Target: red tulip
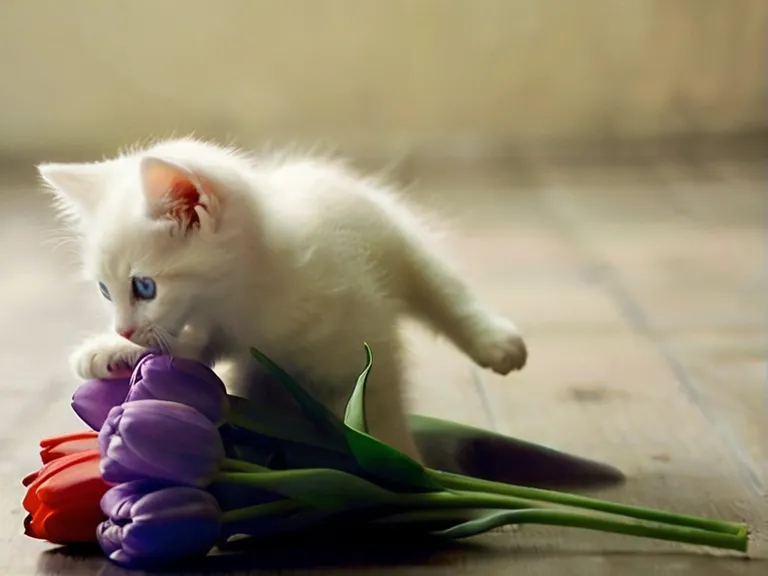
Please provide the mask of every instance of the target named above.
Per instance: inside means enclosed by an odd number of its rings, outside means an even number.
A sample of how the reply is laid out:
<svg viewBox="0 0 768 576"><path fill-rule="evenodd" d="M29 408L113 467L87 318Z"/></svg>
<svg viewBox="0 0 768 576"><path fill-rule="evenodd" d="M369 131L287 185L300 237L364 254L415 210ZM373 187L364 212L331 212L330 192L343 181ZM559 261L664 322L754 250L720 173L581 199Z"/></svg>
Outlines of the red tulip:
<svg viewBox="0 0 768 576"><path fill-rule="evenodd" d="M23 502L24 509L29 513L24 522L26 534L31 537L46 540L58 544L65 544L96 541L96 528L105 518L100 506L101 497L111 487L102 478L99 470L100 454L99 449L94 449L60 456L44 465L40 470L24 479L27 492ZM81 442L83 438L73 441Z"/></svg>
<svg viewBox="0 0 768 576"><path fill-rule="evenodd" d="M43 464L46 464L59 458L73 454L91 450L98 449L98 432L90 430L87 431L77 432L41 440L40 445L41 449L40 454Z"/></svg>
<svg viewBox="0 0 768 576"><path fill-rule="evenodd" d="M77 453L98 449L98 432L92 431L83 431L40 440L40 456L44 465L62 457ZM23 486L29 486L41 472L39 470L26 476L22 481Z"/></svg>

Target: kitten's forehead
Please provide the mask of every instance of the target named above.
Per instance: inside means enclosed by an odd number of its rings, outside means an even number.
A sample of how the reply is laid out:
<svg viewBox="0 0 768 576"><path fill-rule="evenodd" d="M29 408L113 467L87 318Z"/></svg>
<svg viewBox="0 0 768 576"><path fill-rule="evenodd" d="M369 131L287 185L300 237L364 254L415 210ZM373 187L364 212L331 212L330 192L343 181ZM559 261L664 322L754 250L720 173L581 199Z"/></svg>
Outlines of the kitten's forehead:
<svg viewBox="0 0 768 576"><path fill-rule="evenodd" d="M157 276L172 272L183 260L185 249L182 239L176 238L149 222L133 221L129 220L102 227L96 231L87 239L86 252L86 267L91 276L109 279L122 280L134 275Z"/></svg>

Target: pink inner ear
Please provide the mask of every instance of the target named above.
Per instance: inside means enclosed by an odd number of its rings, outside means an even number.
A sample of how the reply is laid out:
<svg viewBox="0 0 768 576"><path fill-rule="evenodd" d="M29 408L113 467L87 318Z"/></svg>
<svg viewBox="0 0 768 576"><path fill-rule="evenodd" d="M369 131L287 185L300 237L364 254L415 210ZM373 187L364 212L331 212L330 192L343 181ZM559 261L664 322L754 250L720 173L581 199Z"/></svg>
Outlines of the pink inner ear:
<svg viewBox="0 0 768 576"><path fill-rule="evenodd" d="M171 181L168 195L169 199L169 203L167 208L169 216L173 219L191 226L199 226L199 216L195 209L199 204L200 198L200 194L196 186L189 179L182 177L177 177Z"/></svg>
<svg viewBox="0 0 768 576"><path fill-rule="evenodd" d="M145 174L148 195L158 209L159 215L172 219L186 228L199 226L199 216L195 209L200 203L200 193L196 185L187 175L171 166L155 164Z"/></svg>

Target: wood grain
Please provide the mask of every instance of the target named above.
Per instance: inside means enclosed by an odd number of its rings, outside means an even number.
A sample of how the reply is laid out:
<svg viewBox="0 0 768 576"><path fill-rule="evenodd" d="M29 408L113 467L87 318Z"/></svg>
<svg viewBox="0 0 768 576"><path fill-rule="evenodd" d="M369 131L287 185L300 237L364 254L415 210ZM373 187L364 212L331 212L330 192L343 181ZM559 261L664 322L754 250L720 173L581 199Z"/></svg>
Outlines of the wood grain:
<svg viewBox="0 0 768 576"><path fill-rule="evenodd" d="M469 169L422 176L411 194L451 217L452 229L448 242L468 278L486 298L518 321L530 338L531 362L524 372L504 379L479 372L448 346L411 330L413 410L495 429L620 466L630 477L625 485L599 491L602 496L622 501L746 521L754 527L752 560L700 549L581 531L529 527L504 530L442 549L416 545L402 549L362 542L348 550L328 546L256 550L241 560L215 559L200 568L208 572L271 573L472 574L500 575L615 574L735 575L766 574L768 566L766 478L765 285L760 270L765 197L761 170L751 163L713 162L704 166L666 161L635 166L577 168L539 160L522 171ZM75 283L74 256L65 248L55 251L47 240L56 226L32 180L8 170L0 174L0 189L5 204L0 229L3 304L0 308L0 357L4 371L0 409L0 575L122 574L98 556L67 554L22 535L21 477L38 466L36 447L40 438L81 428L67 405L76 384L66 369L67 350L85 332L104 320L95 288Z"/></svg>

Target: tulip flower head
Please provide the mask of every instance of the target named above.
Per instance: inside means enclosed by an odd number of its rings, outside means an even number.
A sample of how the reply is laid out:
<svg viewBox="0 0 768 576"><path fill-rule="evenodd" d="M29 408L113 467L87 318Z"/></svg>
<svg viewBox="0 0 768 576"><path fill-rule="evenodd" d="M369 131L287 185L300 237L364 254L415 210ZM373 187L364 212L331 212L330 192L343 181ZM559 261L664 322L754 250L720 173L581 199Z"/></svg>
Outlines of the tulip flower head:
<svg viewBox="0 0 768 576"><path fill-rule="evenodd" d="M227 394L224 384L208 366L191 360L163 355L147 354L137 364L132 374L126 402L149 399L163 400L181 403L192 407L216 424L222 423L226 414L227 402Z"/></svg>
<svg viewBox="0 0 768 576"><path fill-rule="evenodd" d="M101 429L111 409L126 402L150 399L178 402L193 407L217 425L224 422L229 407L226 390L223 383L209 367L195 361L163 355L148 353L140 359L129 378L97 379L85 382L76 391L72 399L72 409L88 426L97 431Z"/></svg>
<svg viewBox="0 0 768 576"><path fill-rule="evenodd" d="M217 541L221 526L221 511L214 497L204 490L186 486L167 486L154 481L140 480L122 484L111 489L105 494L101 502L102 510L108 518L97 529L97 538L102 548L110 560L127 567L145 567L181 558L186 559L207 554Z"/></svg>
<svg viewBox="0 0 768 576"><path fill-rule="evenodd" d="M71 454L54 460L47 464L36 474L27 478L27 491L22 505L28 514L25 520L25 533L29 536L59 544L95 541L97 525L105 518L100 507L100 500L109 487L102 479L99 469L100 454L97 449Z"/></svg>
<svg viewBox="0 0 768 576"><path fill-rule="evenodd" d="M142 479L162 480L190 486L207 486L218 471L225 454L221 437L215 425L198 411L188 405L162 400L137 400L112 408L99 434L99 442L102 455L101 470L104 479L113 483L119 483Z"/></svg>

